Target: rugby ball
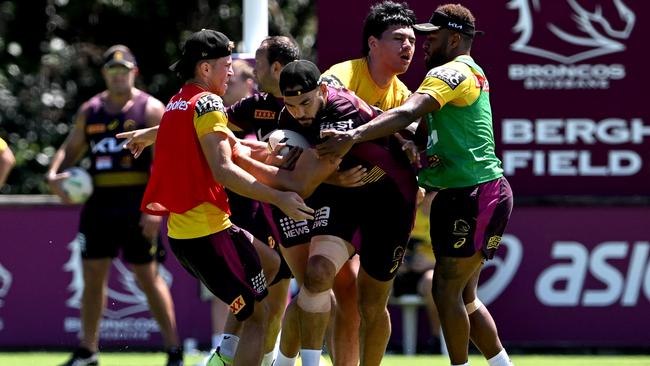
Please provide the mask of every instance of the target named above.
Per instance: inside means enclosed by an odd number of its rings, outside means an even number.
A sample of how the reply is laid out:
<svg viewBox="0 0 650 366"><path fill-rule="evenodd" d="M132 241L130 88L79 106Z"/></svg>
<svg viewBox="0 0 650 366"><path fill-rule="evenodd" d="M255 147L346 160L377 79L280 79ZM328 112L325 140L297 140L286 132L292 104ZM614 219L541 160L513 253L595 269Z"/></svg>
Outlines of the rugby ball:
<svg viewBox="0 0 650 366"><path fill-rule="evenodd" d="M88 172L84 169L79 167L73 167L64 170L71 175L62 182L62 189L73 203L84 203L89 198L93 191L93 183L92 178Z"/></svg>
<svg viewBox="0 0 650 366"><path fill-rule="evenodd" d="M274 131L269 135L268 140L269 149L272 151L275 149L278 144L284 144L287 146L281 150L280 149L279 155L283 156L288 153L291 147L311 148L311 146L305 137L298 133L294 131L285 129L279 129Z"/></svg>

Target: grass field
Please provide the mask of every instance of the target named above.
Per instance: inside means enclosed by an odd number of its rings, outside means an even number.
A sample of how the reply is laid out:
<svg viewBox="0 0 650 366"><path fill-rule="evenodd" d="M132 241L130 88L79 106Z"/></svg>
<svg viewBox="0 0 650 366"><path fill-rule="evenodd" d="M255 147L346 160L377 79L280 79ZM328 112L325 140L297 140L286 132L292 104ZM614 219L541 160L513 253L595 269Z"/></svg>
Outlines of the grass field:
<svg viewBox="0 0 650 366"><path fill-rule="evenodd" d="M638 356L573 356L525 355L512 355L512 359L516 366L650 366L650 355ZM0 366L55 366L65 361L68 357L68 353L40 352L25 352L15 353L0 353ZM164 366L165 360L165 355L161 353L113 353L107 352L101 354L100 366ZM384 358L381 366L444 366L449 365L448 359L442 356L416 356L412 357L389 355ZM186 366L194 366L202 360L204 356L186 356L185 362ZM469 362L474 366L488 364L481 356L472 356Z"/></svg>

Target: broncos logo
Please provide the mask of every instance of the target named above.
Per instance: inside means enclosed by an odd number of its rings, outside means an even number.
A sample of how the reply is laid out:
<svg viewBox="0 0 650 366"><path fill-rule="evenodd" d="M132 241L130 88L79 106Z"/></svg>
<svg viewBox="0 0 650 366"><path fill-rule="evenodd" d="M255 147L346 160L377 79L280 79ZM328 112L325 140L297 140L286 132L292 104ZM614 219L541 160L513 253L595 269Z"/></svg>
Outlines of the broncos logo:
<svg viewBox="0 0 650 366"><path fill-rule="evenodd" d="M7 295L11 286L13 278L12 274L0 263L0 307L2 307L4 302L3 298Z"/></svg>
<svg viewBox="0 0 650 366"><path fill-rule="evenodd" d="M519 19L513 29L515 33L520 33L519 37L510 47L515 51L550 59L565 64L570 64L598 56L623 51L626 47L621 41L628 38L635 24L636 16L621 0L605 0L601 1L561 0L548 1L542 4L543 0L512 0L506 5L510 9L519 10Z"/></svg>
<svg viewBox="0 0 650 366"><path fill-rule="evenodd" d="M113 270L117 270L119 280L115 283L111 282L107 292L107 297L110 304L104 311L103 316L110 319L120 319L141 312L148 311L149 307L147 301L146 296L140 289L137 284L133 274L120 259L114 259L112 264ZM70 257L63 267L64 271L72 273L72 279L67 289L72 292L70 297L66 302L67 307L79 309L81 304L81 298L83 290L83 275L81 259L81 246L85 244L85 238L82 234L78 234L76 238L71 242L67 246L71 253ZM173 279L172 274L161 264L159 267L160 275L167 284L171 286Z"/></svg>

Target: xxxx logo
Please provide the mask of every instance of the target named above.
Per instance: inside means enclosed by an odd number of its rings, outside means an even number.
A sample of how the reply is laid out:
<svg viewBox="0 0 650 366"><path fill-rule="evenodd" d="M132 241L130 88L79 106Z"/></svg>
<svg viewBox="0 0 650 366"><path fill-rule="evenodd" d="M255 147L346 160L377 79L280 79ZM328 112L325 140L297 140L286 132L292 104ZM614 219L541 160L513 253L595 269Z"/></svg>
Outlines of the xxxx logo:
<svg viewBox="0 0 650 366"><path fill-rule="evenodd" d="M240 295L229 305L230 311L235 315L239 313L245 306L246 304L242 296Z"/></svg>

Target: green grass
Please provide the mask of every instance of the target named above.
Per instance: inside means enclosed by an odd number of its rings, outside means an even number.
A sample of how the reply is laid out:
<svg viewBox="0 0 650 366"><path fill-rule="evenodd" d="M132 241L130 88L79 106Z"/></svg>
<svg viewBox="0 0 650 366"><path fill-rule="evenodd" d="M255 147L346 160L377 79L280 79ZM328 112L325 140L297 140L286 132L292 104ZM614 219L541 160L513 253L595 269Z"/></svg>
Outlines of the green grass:
<svg viewBox="0 0 650 366"><path fill-rule="evenodd" d="M650 356L576 356L534 355L512 355L512 359L516 366L650 366ZM0 353L0 366L55 366L65 361L69 353L51 352L26 352L12 353ZM165 366L165 353L122 353L106 352L101 354L100 366ZM389 355L384 358L381 366L449 366L448 358L441 356L416 356L412 357ZM186 356L185 361L186 366L194 366L202 360L204 356ZM488 363L480 356L470 356L470 363L474 366L480 365L484 366Z"/></svg>

